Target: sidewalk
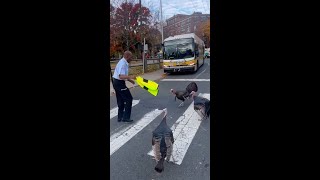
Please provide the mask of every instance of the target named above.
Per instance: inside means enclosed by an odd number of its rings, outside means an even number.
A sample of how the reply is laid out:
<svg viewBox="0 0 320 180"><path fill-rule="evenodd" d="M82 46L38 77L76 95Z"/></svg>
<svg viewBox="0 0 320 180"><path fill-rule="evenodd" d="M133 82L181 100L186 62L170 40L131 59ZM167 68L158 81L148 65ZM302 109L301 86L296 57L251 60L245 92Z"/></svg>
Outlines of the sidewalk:
<svg viewBox="0 0 320 180"><path fill-rule="evenodd" d="M164 69L161 69L151 72L140 75L142 77L149 80L155 81L159 80L164 77L166 76L166 75L163 70ZM110 96L116 95L115 94L115 93L111 80L110 82ZM127 81L124 82L126 82L126 86L130 89L135 87L139 85L135 84L134 86L133 84Z"/></svg>

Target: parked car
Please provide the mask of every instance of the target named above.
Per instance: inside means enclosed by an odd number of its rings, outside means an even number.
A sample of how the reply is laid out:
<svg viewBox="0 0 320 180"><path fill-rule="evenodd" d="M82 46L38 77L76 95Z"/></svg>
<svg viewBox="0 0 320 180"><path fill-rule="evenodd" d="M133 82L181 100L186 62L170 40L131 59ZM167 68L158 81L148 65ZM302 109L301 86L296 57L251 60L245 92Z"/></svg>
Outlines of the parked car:
<svg viewBox="0 0 320 180"><path fill-rule="evenodd" d="M210 57L210 48L205 48L205 52L204 55L206 58Z"/></svg>

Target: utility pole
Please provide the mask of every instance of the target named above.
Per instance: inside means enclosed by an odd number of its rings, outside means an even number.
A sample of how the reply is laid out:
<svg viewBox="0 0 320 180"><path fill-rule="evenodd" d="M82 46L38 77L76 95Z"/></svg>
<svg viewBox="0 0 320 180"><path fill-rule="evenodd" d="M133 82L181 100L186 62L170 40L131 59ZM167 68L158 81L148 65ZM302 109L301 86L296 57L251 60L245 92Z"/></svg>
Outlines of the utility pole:
<svg viewBox="0 0 320 180"><path fill-rule="evenodd" d="M141 43L142 45L142 33L143 35L142 30L142 23L141 19L142 9L141 0L139 0L140 9L139 10L139 23L140 29L139 27L140 33ZM144 52L144 48L145 42L144 40L142 51L142 57L143 69L143 73L145 73L145 63Z"/></svg>
<svg viewBox="0 0 320 180"><path fill-rule="evenodd" d="M162 8L162 0L160 0L160 5L161 19L161 24L160 22L161 26L162 32L161 30L162 34L162 39L161 43L163 43L163 21Z"/></svg>
<svg viewBox="0 0 320 180"><path fill-rule="evenodd" d="M164 52L163 41L163 20L162 5L162 0L160 0L160 5L161 19L161 24L160 22L161 26L161 31L162 37L161 46L162 58L165 58L163 56ZM160 65L160 57L159 59L159 67Z"/></svg>
<svg viewBox="0 0 320 180"><path fill-rule="evenodd" d="M144 37L143 50L143 73L144 75L147 65L145 58L145 39Z"/></svg>
<svg viewBox="0 0 320 180"><path fill-rule="evenodd" d="M128 51L129 49L129 22L130 21L126 20L126 45ZM127 13L129 19L129 12L127 9ZM126 0L126 4L127 4L127 0Z"/></svg>

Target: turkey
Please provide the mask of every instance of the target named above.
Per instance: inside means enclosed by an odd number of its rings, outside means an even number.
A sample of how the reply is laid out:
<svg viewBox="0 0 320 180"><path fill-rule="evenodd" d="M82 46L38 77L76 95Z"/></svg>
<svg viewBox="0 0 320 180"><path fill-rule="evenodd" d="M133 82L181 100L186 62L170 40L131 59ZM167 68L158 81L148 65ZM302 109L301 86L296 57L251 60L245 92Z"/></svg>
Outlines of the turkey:
<svg viewBox="0 0 320 180"><path fill-rule="evenodd" d="M167 109L164 109L164 116L161 122L158 126L153 132L152 143L152 147L155 159L157 163L156 167L155 165L155 170L159 173L163 172L164 166L163 164L165 159L169 162L172 152L174 140L172 131L168 126L166 123Z"/></svg>
<svg viewBox="0 0 320 180"><path fill-rule="evenodd" d="M196 92L194 91L193 90L190 94L190 95L194 101L194 110L200 115L201 119L201 120L206 119L210 116L210 100L209 100L205 98L196 96Z"/></svg>
<svg viewBox="0 0 320 180"><path fill-rule="evenodd" d="M186 88L185 90L181 90L177 91L178 90L172 89L170 90L173 95L175 95L175 102L177 98L183 102L177 107L180 107L184 105L184 102L187 98L188 100L190 96L190 94L192 91L197 92L198 90L197 84L195 82L191 82Z"/></svg>

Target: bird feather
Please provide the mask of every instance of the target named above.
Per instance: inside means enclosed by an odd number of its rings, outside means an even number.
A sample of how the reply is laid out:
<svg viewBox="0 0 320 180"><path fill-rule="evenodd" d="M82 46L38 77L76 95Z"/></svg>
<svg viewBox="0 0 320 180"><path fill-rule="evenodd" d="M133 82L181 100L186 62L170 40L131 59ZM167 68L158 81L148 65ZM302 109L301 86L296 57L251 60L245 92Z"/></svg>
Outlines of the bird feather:
<svg viewBox="0 0 320 180"><path fill-rule="evenodd" d="M160 145L160 143L162 138L161 137L159 138L153 137L154 146L153 144L152 148L154 153L155 160L158 162L161 158Z"/></svg>

